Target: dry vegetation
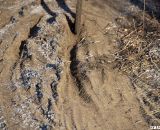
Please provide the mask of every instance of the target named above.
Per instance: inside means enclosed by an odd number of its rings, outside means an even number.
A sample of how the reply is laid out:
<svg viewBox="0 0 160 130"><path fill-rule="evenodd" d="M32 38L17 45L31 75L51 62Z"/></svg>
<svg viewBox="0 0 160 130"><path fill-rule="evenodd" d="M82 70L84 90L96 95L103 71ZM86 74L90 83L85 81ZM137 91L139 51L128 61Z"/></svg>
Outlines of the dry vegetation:
<svg viewBox="0 0 160 130"><path fill-rule="evenodd" d="M140 102L141 106L141 110L144 117L147 122L151 125L159 125L160 121L160 86L160 28L160 24L155 18L148 15L145 15L145 17L140 16L139 14L142 14L142 11L138 13L132 12L132 14L127 18L131 21L127 23L124 18L119 18L118 17L117 22L120 26L119 27L116 31L118 37L116 41L119 51L118 51L114 54L115 62L114 68L117 68L122 71L126 73L130 78L135 90L137 91L138 98Z"/></svg>

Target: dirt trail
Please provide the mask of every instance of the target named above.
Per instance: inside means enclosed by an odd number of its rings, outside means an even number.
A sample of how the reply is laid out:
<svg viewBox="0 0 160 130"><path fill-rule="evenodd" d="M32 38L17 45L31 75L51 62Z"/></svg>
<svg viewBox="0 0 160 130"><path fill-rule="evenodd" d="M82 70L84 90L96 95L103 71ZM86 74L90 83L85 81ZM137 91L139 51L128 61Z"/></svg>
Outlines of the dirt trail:
<svg viewBox="0 0 160 130"><path fill-rule="evenodd" d="M104 5L100 2L97 3L97 6L93 6L93 2L89 1L85 2L84 15L85 19L84 24L86 30L84 35L88 37L86 38L72 48L70 53L71 55L71 72L66 64L66 74L61 82L60 89L59 93L61 98L61 102L59 104L63 112L61 120L64 129L74 129L81 130L85 129L90 130L113 130L111 129L129 130L142 129L147 130L148 128L145 122L140 113L139 105L135 95L134 91L130 82L127 77L112 69L111 65L108 62L107 56L110 52L114 50L114 46L112 44L113 37L111 38L104 36L101 31L108 23L113 22L114 17L115 19L119 14L115 11L113 9L111 13L111 8ZM91 10L93 14L88 13ZM97 18L94 16L100 16Z"/></svg>
<svg viewBox="0 0 160 130"><path fill-rule="evenodd" d="M4 118L1 122L1 128L12 130L46 129L67 130L145 130L149 129L140 112L140 106L135 92L128 77L113 69L109 56L115 51L115 46L114 41L117 35L113 32L109 32L109 35L104 35L103 31L107 28L107 25L113 25L112 28L116 28L115 18L122 15L117 9L116 11L114 7L120 8L117 1L113 4L107 1L91 0L85 1L83 15L83 24L81 41L77 43L77 37L71 32L72 23L69 28L68 18L73 19L75 8L75 1L67 0L66 5L60 2L47 0L45 1L42 0L37 2L30 1L24 8L24 16L20 16L18 8L15 12L9 16L12 18L4 18L0 25L1 29L0 49L1 47L0 58L0 85L1 111L0 116ZM130 4L126 0L121 6L124 4L125 6ZM15 18L11 16L15 14ZM4 11L5 14L9 13Z"/></svg>

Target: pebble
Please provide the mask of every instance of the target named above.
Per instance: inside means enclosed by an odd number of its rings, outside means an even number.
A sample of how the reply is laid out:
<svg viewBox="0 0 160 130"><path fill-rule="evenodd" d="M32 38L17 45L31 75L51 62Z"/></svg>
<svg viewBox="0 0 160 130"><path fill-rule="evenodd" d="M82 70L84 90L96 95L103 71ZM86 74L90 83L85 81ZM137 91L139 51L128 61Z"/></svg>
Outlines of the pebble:
<svg viewBox="0 0 160 130"><path fill-rule="evenodd" d="M10 19L11 23L15 23L16 21L16 19L13 15Z"/></svg>
<svg viewBox="0 0 160 130"><path fill-rule="evenodd" d="M127 30L129 29L124 29L125 32L129 31Z"/></svg>

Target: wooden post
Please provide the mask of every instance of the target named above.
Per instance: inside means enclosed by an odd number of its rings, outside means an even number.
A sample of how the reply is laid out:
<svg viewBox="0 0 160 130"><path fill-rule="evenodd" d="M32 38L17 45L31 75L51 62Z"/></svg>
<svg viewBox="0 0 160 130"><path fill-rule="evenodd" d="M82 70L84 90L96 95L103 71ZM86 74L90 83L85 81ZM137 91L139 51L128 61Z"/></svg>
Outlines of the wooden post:
<svg viewBox="0 0 160 130"><path fill-rule="evenodd" d="M144 5L143 10L143 36L145 36L145 17L146 5L146 0L143 0L144 4L143 7Z"/></svg>
<svg viewBox="0 0 160 130"><path fill-rule="evenodd" d="M75 32L78 36L80 34L81 28L81 22L82 8L82 0L77 0L76 10L76 14L75 25Z"/></svg>

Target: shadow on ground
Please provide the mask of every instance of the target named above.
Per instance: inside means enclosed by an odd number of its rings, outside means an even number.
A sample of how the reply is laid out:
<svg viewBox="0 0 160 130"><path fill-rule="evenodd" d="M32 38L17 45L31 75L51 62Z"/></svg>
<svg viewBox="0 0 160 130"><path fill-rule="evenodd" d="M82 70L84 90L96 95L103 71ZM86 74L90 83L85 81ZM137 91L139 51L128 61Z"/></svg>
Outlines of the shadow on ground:
<svg viewBox="0 0 160 130"><path fill-rule="evenodd" d="M46 12L50 15L53 16L46 21L51 24L52 23L55 21L56 21L57 14L50 9L44 0L41 0L41 5Z"/></svg>

